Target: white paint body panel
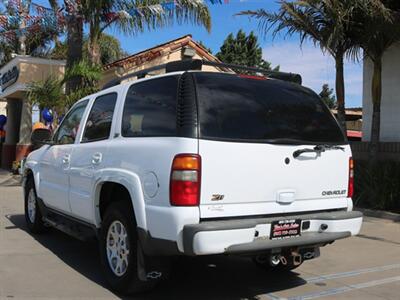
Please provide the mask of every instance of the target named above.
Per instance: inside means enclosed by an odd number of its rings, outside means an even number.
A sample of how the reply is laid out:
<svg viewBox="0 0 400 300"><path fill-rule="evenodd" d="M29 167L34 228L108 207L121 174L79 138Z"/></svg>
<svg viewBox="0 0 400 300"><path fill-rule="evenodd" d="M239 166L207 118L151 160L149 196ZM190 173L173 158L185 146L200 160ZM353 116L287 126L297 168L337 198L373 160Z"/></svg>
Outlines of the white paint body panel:
<svg viewBox="0 0 400 300"><path fill-rule="evenodd" d="M75 146L71 156L71 164L69 172L70 183L69 192L69 200L71 208L71 212L74 217L78 217L87 222L92 223L94 218L93 203L93 196L92 194L95 175L103 168L108 165L106 161L110 159L108 155L108 141L97 141L99 142L86 143ZM95 154L101 156L101 160L97 163L93 162Z"/></svg>
<svg viewBox="0 0 400 300"><path fill-rule="evenodd" d="M202 158L202 184L200 209L202 218L207 218L258 215L295 212L321 210L347 207L346 195L348 186L349 160L351 156L350 146L344 146L345 150L329 150L319 155L312 153L304 153L297 158L293 158L293 152L299 149L314 147L305 145L300 146L278 145L250 143L239 143L199 140L199 153ZM339 196L323 196L322 191L339 190L345 193ZM222 201L211 201L213 194L225 195ZM285 159L290 159L289 163L285 164Z"/></svg>
<svg viewBox="0 0 400 300"><path fill-rule="evenodd" d="M106 182L118 183L124 186L130 193L137 225L155 238L176 242L179 251L184 252L182 233L185 225L197 224L208 218L242 217L299 212L306 212L336 209L352 210L352 200L346 197L348 180L348 161L351 154L350 147L346 145L344 151L339 150L327 151L318 157L314 154L303 154L297 160L293 158L293 151L310 146L293 146L213 141L174 137L145 137L125 138L121 136L121 119L128 83L102 91L84 99L90 99L82 121L86 121L90 109L96 97L112 92L119 93L109 139L90 143L80 143L83 125L81 124L75 143L70 145L45 146L31 153L27 158L26 167L33 172L38 194L48 206L100 228L99 198L102 185ZM201 199L199 207L171 207L169 200L170 175L172 162L175 156L182 153L200 154L202 160ZM198 232L193 239L195 254L199 255L223 253L229 245L252 242L256 229L262 237L268 238L271 225L261 224L253 228L217 231ZM330 222L329 231L350 231L353 235L358 233L361 220L347 220ZM338 196L322 196L322 190L346 190L346 194ZM95 153L101 153L102 157L101 163L93 165L92 158ZM62 157L66 154L71 154L69 166L62 165ZM225 195L221 201L210 201L214 194ZM320 224L318 220L311 223L311 230L316 230ZM291 163L285 164L284 159L289 158Z"/></svg>
<svg viewBox="0 0 400 300"><path fill-rule="evenodd" d="M70 162L64 161L68 156L70 160L73 147L73 145L59 145L46 148L39 162L39 168L41 173L39 185L38 194L49 207L68 213L70 213L69 198L68 199L69 183L69 170Z"/></svg>

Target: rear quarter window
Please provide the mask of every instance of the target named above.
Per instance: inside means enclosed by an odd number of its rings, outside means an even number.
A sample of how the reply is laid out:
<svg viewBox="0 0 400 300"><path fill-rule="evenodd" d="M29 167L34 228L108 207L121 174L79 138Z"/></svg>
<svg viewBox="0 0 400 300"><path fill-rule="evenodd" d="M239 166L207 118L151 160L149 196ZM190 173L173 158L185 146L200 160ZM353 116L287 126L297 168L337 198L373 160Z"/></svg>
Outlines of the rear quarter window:
<svg viewBox="0 0 400 300"><path fill-rule="evenodd" d="M122 136L127 137L169 136L176 136L177 132L176 117L176 112L177 92L179 76L167 76L134 84L129 88L125 102L123 111L122 130Z"/></svg>
<svg viewBox="0 0 400 300"><path fill-rule="evenodd" d="M346 139L330 111L317 95L310 90L299 85L278 80L260 80L245 78L236 75L213 73L199 72L194 74L196 85L199 110L200 132L200 137L206 139L227 140L249 142L266 142L276 140L291 140L303 143L346 143Z"/></svg>

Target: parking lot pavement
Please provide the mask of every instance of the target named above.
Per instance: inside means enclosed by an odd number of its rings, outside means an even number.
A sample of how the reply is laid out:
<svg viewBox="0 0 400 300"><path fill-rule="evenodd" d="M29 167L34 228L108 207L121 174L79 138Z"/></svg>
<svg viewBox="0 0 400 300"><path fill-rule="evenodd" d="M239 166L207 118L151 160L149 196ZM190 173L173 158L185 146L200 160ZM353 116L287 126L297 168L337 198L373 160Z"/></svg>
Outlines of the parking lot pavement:
<svg viewBox="0 0 400 300"><path fill-rule="evenodd" d="M221 257L181 258L175 263L172 278L168 281L164 282L153 292L134 298L141 299L258 299L266 300L287 298L292 299L400 299L400 223L371 218L366 218L360 236L335 242L333 245L322 248L320 258L305 263L295 271L285 275L269 274L253 265L249 259L240 257ZM44 235L33 236L26 232L23 210L21 187L9 186L0 188L0 299L21 299L25 298L50 299L60 298L114 299L120 297L108 290L101 274L96 243L85 243L75 240L64 234L53 230Z"/></svg>

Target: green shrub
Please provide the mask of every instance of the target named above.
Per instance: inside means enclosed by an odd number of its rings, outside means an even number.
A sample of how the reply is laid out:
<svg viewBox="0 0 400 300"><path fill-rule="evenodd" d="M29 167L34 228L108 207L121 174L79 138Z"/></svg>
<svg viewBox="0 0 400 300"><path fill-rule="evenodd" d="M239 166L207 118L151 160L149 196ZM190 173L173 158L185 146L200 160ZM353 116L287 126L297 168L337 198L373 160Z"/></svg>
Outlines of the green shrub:
<svg viewBox="0 0 400 300"><path fill-rule="evenodd" d="M375 164L371 164L365 161L357 161L355 164L355 193L353 199L356 206L373 209L393 211L394 212L400 213L400 163L391 161L383 161Z"/></svg>

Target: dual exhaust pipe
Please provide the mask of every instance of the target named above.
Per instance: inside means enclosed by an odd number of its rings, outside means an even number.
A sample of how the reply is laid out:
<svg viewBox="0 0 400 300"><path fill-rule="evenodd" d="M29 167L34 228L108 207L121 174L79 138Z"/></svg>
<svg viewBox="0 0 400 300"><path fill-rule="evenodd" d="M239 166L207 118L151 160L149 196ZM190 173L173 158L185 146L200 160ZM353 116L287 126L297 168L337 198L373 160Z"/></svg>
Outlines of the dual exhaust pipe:
<svg viewBox="0 0 400 300"><path fill-rule="evenodd" d="M301 254L300 254L296 251L292 251L291 253L284 255L283 254L271 255L270 259L270 263L272 266L276 266L280 263L284 266L291 265L296 266L300 265L303 262L303 258Z"/></svg>
<svg viewBox="0 0 400 300"><path fill-rule="evenodd" d="M309 249L299 252L297 248L296 250L291 250L273 254L269 255L258 255L256 258L257 261L262 264L268 264L274 267L280 264L284 266L299 266L304 260L308 260L319 256L318 249Z"/></svg>

